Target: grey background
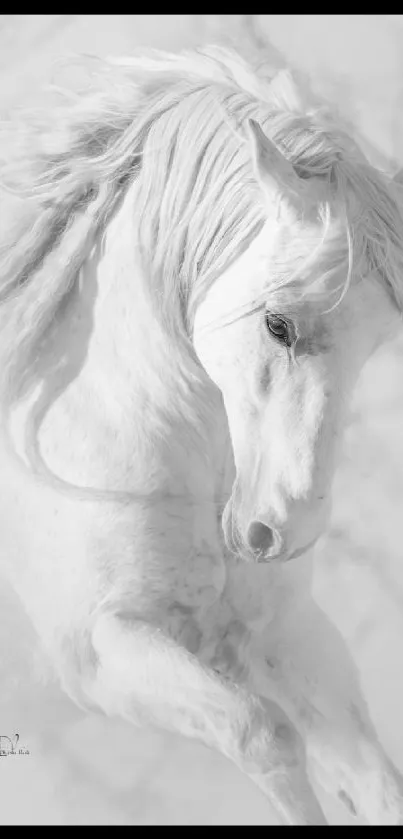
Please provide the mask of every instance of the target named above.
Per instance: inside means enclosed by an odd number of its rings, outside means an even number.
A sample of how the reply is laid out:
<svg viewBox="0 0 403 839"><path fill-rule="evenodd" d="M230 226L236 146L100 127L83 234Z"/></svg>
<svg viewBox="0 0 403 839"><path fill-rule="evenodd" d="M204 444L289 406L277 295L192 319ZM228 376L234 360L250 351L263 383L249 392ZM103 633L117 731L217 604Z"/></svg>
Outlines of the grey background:
<svg viewBox="0 0 403 839"><path fill-rule="evenodd" d="M0 734L20 733L20 743L29 749L30 755L0 760L0 824L275 824L272 809L256 789L221 757L198 745L163 733L139 731L117 721L85 716L69 702L51 680L29 624L14 596L2 582L0 588ZM316 91L330 98L362 138L362 143L373 161L394 171L403 159L403 16L330 16L259 15L246 26L239 16L155 15L1 15L0 20L0 111L41 98L40 83L49 77L52 61L72 51L119 55L143 44L172 50L209 41L243 38L246 51L250 46L250 26L254 26L262 48L275 66L289 65L303 71ZM403 772L403 553L402 549L403 453L403 338L381 350L365 371L355 398L353 420L346 434L344 451L334 490L335 506L331 530L316 558L315 595L347 640L359 669L371 712L385 746ZM330 801L326 813L333 823L348 824L344 808Z"/></svg>

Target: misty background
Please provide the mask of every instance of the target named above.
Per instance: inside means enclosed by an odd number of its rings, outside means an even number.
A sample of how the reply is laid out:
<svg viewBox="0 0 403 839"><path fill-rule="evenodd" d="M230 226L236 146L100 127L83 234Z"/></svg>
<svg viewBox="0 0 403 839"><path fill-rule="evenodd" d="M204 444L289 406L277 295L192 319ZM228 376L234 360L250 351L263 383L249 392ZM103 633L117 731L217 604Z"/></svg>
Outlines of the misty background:
<svg viewBox="0 0 403 839"><path fill-rule="evenodd" d="M275 824L270 805L253 785L222 757L193 742L162 733L137 730L120 721L84 715L60 691L37 648L31 626L14 594L0 581L0 735L17 733L30 755L0 759L0 824L107 824L112 825ZM403 163L403 15L324 16L300 15L0 15L0 116L17 105L40 101L42 84L50 78L52 62L70 53L125 54L142 45L172 50L209 42L243 43L246 54L255 45L274 67L288 66L297 69L316 93L331 100L354 132L373 163L394 173ZM315 596L347 641L361 676L362 686L381 739L397 766L403 771L403 560L402 537L403 503L403 335L380 351L366 368L357 391L334 490L334 511L331 530L316 554ZM349 824L344 808L333 801L326 812L332 824Z"/></svg>

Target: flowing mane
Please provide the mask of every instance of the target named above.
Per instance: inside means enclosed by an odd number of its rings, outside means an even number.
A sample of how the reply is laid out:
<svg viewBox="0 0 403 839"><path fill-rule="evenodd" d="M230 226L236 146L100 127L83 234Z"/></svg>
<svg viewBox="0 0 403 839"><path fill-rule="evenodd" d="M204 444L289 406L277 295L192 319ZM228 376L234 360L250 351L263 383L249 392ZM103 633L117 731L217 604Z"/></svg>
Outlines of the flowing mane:
<svg viewBox="0 0 403 839"><path fill-rule="evenodd" d="M339 254L352 265L364 259L378 270L401 310L403 306L403 231L400 196L391 181L368 164L351 139L333 125L324 111L303 108L296 85L283 73L274 81L256 72L236 54L218 47L173 56L153 51L123 61L83 59L82 67L90 73L86 88L75 91L58 91L59 101L43 113L23 114L4 127L0 167L3 218L11 219L0 243L1 397L5 403L15 400L29 382L32 366L48 328L74 282L83 263L118 202L133 181L138 180L134 223L150 288L170 330L186 335L192 306L198 294L244 250L265 222L264 210L254 176L245 130L247 119L257 120L295 166L301 177L320 177L328 186L323 214L336 199L341 203L346 221L346 235Z"/></svg>

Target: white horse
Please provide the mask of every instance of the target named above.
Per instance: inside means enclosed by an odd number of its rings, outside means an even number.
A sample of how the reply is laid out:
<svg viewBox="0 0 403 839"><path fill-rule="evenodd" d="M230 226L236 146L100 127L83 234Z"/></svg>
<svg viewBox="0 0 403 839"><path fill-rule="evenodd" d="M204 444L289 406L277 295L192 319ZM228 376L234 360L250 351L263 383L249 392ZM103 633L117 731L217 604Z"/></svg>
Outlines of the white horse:
<svg viewBox="0 0 403 839"><path fill-rule="evenodd" d="M233 52L215 48L175 56L157 52L117 62L87 61L91 71L87 87L70 93L41 120L37 114L6 134L1 180L4 190L0 304L1 434L0 513L2 570L15 587L70 696L82 706L184 734L218 749L254 780L275 805L285 825L326 824L315 790L324 787L369 824L403 824L402 782L379 745L363 703L354 666L336 630L311 599L311 548L327 524L330 488L346 404L360 369L376 347L398 328L403 301L403 222L398 187L370 166L351 141L321 111L308 111L291 79L284 73L271 83Z"/></svg>

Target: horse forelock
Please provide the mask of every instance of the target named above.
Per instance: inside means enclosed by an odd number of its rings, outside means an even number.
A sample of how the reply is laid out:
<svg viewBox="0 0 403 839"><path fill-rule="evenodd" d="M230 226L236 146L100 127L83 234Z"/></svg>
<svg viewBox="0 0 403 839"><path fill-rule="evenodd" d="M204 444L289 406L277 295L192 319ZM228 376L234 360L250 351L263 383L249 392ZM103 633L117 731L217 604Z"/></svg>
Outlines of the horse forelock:
<svg viewBox="0 0 403 839"><path fill-rule="evenodd" d="M244 130L247 119L255 118L289 158L302 178L320 178L327 186L327 197L321 210L324 220L335 207L346 222L345 248L340 245L340 260L348 253L349 273L364 260L378 272L402 309L403 230L401 205L397 190L361 156L353 143L320 113L299 111L306 107L290 74L284 73L270 83L233 52L217 47L173 56L155 51L119 62L87 59L92 74L87 89L69 95L60 108L46 113L44 121L25 119L23 132L11 134L0 164L0 183L24 197L0 249L1 299L4 317L0 340L3 391L16 391L52 319L119 196L136 177L137 183L133 219L151 293L172 328L185 331L199 295L248 246L266 220Z"/></svg>

